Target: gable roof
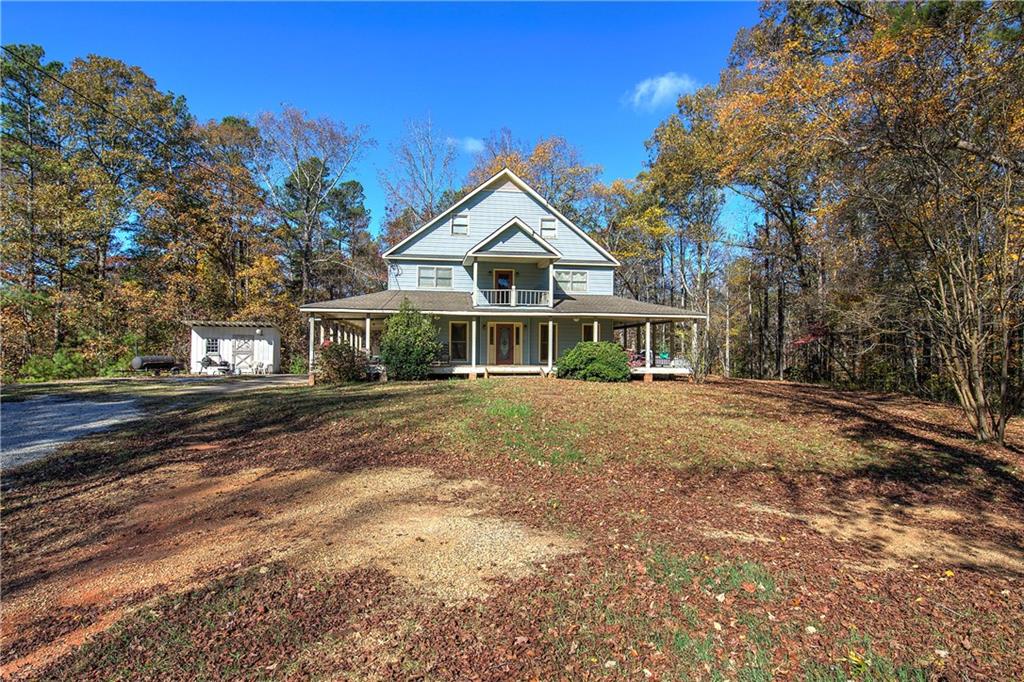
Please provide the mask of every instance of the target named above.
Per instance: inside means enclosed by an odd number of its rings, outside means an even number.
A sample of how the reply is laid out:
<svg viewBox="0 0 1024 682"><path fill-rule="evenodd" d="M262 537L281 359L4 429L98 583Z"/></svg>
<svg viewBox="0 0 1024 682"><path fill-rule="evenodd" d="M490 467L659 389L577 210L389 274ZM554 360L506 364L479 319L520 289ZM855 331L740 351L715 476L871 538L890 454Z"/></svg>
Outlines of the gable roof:
<svg viewBox="0 0 1024 682"><path fill-rule="evenodd" d="M615 257L580 228L567 218L516 174L506 167L482 183L453 205L442 212L383 253L383 257L387 258L395 253L400 247L439 223L449 215L498 180L504 179L513 183L581 237L586 242L594 248L614 265L618 266L620 263Z"/></svg>
<svg viewBox="0 0 1024 682"><path fill-rule="evenodd" d="M464 263L468 263L473 256L488 251L485 247L506 232L514 229L523 234L544 251L548 257L557 259L563 256L555 247L538 235L518 217L514 217L475 245L465 254ZM495 252L491 255L515 255L530 256L543 254L501 254L501 252Z"/></svg>

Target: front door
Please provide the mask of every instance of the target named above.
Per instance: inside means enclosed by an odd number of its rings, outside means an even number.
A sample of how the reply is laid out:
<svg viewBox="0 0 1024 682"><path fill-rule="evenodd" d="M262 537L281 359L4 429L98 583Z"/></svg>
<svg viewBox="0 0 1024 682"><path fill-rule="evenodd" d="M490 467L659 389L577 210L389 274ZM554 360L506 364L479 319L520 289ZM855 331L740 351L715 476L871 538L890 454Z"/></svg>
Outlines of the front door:
<svg viewBox="0 0 1024 682"><path fill-rule="evenodd" d="M515 352L515 325L511 324L495 324L495 361L497 365L510 365L514 364Z"/></svg>
<svg viewBox="0 0 1024 682"><path fill-rule="evenodd" d="M513 270L494 270L494 288L500 290L510 290L514 283L514 278L515 274Z"/></svg>

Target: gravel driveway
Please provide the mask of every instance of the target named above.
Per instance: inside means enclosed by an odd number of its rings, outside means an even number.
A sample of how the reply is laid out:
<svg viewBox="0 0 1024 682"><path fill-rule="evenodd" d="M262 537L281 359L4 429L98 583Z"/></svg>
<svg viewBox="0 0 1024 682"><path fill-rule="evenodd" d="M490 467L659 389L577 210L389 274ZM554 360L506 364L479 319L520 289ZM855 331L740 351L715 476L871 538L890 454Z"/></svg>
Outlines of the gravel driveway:
<svg viewBox="0 0 1024 682"><path fill-rule="evenodd" d="M2 422L0 429L0 468L7 470L46 457L63 444L83 435L107 429L143 415L137 400L132 398L110 401L99 401L72 399L56 396L44 396L21 401L5 401L0 407Z"/></svg>

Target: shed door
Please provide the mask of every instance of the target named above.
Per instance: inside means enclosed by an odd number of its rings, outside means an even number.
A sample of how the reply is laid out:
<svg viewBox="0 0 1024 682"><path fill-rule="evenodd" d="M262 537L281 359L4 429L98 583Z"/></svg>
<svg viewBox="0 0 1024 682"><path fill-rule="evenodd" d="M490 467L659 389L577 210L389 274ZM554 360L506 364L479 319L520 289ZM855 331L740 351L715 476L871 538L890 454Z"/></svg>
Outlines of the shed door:
<svg viewBox="0 0 1024 682"><path fill-rule="evenodd" d="M254 336L234 336L232 346L232 361L235 369L241 371L248 370L252 371L254 364Z"/></svg>

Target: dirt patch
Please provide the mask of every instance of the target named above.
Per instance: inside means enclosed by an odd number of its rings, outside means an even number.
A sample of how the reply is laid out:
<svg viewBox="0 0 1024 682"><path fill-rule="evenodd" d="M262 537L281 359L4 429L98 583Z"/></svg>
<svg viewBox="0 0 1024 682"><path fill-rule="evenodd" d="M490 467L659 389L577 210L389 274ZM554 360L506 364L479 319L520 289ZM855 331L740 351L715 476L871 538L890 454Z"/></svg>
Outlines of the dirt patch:
<svg viewBox="0 0 1024 682"><path fill-rule="evenodd" d="M700 533L707 538L714 539L729 540L747 544L760 543L772 543L776 540L761 533L751 533L743 531L733 531L718 529L708 528L706 529L701 529Z"/></svg>
<svg viewBox="0 0 1024 682"><path fill-rule="evenodd" d="M804 521L819 533L841 541L854 543L880 557L870 565L874 569L889 569L910 563L931 562L938 566L957 566L976 569L1002 569L1024 574L1024 553L1006 546L983 540L962 537L946 530L915 525L910 519L928 519L946 521L959 521L964 519L958 512L941 507L901 507L870 500L848 502L821 512L798 513L757 504L739 505L754 512L772 514Z"/></svg>
<svg viewBox="0 0 1024 682"><path fill-rule="evenodd" d="M455 602L486 595L491 580L525 576L534 564L577 549L579 544L561 536L542 532L484 513L483 506L494 492L477 480L447 481L422 468L379 468L347 475L310 469L288 472L252 469L225 476L204 476L199 467L178 465L160 472L165 485L123 517L106 525L99 541L52 557L45 579L5 597L4 641L41 609L92 604L104 606L137 591L155 588L179 590L191 586L192 577L217 567L276 560L338 573L360 565L375 565L421 589L425 594ZM3 672L20 667L15 660ZM65 648L53 646L54 655Z"/></svg>

